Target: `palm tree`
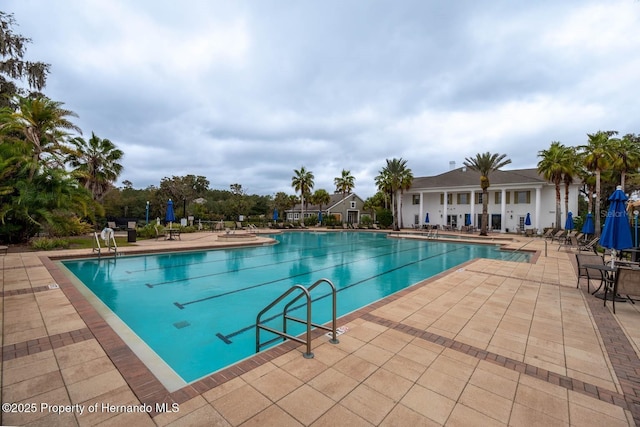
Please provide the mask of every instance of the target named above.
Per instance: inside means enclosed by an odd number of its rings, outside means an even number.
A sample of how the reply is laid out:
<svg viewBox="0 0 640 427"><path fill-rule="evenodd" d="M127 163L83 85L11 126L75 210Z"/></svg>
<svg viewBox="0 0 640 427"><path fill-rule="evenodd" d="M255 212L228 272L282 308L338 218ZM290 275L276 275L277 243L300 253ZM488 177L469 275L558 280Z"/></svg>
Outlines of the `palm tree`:
<svg viewBox="0 0 640 427"><path fill-rule="evenodd" d="M342 193L343 212L347 212L344 208L345 199L346 195L351 193L355 185L355 178L351 174L349 170L343 169L340 177L334 178L334 184L336 187L336 193Z"/></svg>
<svg viewBox="0 0 640 427"><path fill-rule="evenodd" d="M305 203L304 198L305 194L309 194L313 188L314 184L314 176L311 171L307 171L303 165L299 170L294 170L294 175L292 178L292 186L295 191L299 191L301 195L301 223L304 224L304 211Z"/></svg>
<svg viewBox="0 0 640 427"><path fill-rule="evenodd" d="M392 197L393 217L393 228L397 231L400 229L398 223L398 216L402 214L400 205L400 212L398 212L398 192L410 187L413 177L411 170L407 168L407 160L394 158L393 160L386 159L386 165L383 169L379 171L379 175L375 179L378 189L383 192L390 193Z"/></svg>
<svg viewBox="0 0 640 427"><path fill-rule="evenodd" d="M640 166L640 137L633 134L628 134L620 139L612 139L612 148L611 152L612 162L612 168L620 173L620 184L624 192L625 189L625 183L626 173L632 171L637 171Z"/></svg>
<svg viewBox="0 0 640 427"><path fill-rule="evenodd" d="M572 150L557 141L553 141L547 150L538 151L538 155L541 159L538 163L537 167L538 173L542 174L546 180L555 185L556 201L556 227L561 229L561 202L560 187L566 172L569 168L569 162L571 161L570 154Z"/></svg>
<svg viewBox="0 0 640 427"><path fill-rule="evenodd" d="M18 132L22 134L31 146L33 160L28 180L32 180L38 167L42 166L41 162L54 167L63 167L66 155L70 153L69 147L64 144L64 138L69 135L64 130L73 130L81 134L81 129L69 121L67 117L77 117L76 113L62 108L63 103L53 101L44 96L32 97L18 97L18 108L15 112L5 108L0 115L0 129L5 132Z"/></svg>
<svg viewBox="0 0 640 427"><path fill-rule="evenodd" d="M610 138L618 133L615 131L599 131L593 134L587 134L588 138L588 144L577 147L581 152L585 167L590 171L595 172L595 191L596 195L594 213L595 211L595 230L596 236L600 236L601 228L600 197L601 193L601 173L609 167L610 163L609 151L611 148Z"/></svg>
<svg viewBox="0 0 640 427"><path fill-rule="evenodd" d="M98 137L92 131L92 137L87 141L80 137L74 138L71 142L75 147L75 151L68 158L70 165L75 168L74 174L81 184L91 192L94 200L101 201L105 193L116 180L122 171L123 167L119 162L125 154L120 150L108 139L102 139Z"/></svg>
<svg viewBox="0 0 640 427"><path fill-rule="evenodd" d="M563 181L565 185L565 196L564 200L565 204L565 212L568 216L569 208L569 200L570 186L574 181L574 177L578 176L580 172L580 159L576 152L575 147L567 147L567 158L566 165L565 169L563 173Z"/></svg>
<svg viewBox="0 0 640 427"><path fill-rule="evenodd" d="M311 203L318 205L320 213L321 212L323 211L322 207L330 202L331 198L329 193L324 189L317 189L310 198Z"/></svg>
<svg viewBox="0 0 640 427"><path fill-rule="evenodd" d="M475 158L465 158L464 165L480 174L480 184L482 191L482 198L483 206L480 236L487 236L488 214L488 189L490 186L489 174L498 170L504 166L511 163L511 159L504 159L507 155L487 152L483 154L478 153Z"/></svg>

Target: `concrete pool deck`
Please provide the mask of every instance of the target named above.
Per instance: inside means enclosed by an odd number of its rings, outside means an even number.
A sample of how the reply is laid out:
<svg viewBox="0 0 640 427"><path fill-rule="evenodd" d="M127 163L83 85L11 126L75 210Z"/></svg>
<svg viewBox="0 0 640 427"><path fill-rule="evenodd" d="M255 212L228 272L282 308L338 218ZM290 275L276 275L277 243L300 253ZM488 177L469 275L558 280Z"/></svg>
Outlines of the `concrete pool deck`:
<svg viewBox="0 0 640 427"><path fill-rule="evenodd" d="M0 257L2 304L2 425L124 425L316 426L479 425L540 425L613 426L640 425L640 320L639 304L617 303L616 315L598 299L587 293L584 279L576 290L575 252L542 239L516 236L507 246L537 251L531 264L477 258L339 319L338 324L348 328L335 346L321 333L314 334L313 359L302 358L303 347L293 342L281 345L170 393L157 380L61 272L50 257L88 255L89 250L9 253ZM126 256L137 251L184 250L244 243L220 241L215 233L192 233L174 241L144 240L118 250ZM268 243L269 239L258 235L256 244Z"/></svg>

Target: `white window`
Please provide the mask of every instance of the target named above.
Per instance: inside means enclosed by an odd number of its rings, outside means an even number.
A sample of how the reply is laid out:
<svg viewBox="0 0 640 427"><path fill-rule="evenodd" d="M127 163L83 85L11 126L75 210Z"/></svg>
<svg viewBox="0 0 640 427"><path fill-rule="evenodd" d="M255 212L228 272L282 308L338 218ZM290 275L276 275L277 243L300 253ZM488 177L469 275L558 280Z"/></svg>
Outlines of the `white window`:
<svg viewBox="0 0 640 427"><path fill-rule="evenodd" d="M356 203L355 201L351 201L350 204L351 209L355 209L356 207Z"/></svg>

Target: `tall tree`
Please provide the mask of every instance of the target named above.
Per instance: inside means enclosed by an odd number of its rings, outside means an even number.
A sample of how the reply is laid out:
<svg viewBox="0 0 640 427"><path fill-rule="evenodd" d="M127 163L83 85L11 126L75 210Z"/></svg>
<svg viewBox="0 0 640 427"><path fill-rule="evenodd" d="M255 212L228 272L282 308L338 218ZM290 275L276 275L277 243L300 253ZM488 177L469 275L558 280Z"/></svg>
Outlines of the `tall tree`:
<svg viewBox="0 0 640 427"><path fill-rule="evenodd" d="M624 192L627 189L625 188L626 184L625 179L627 173L637 171L640 166L640 136L633 134L625 134L621 139L615 138L610 139L612 147L610 152L612 161L612 167L615 171L620 173L620 184Z"/></svg>
<svg viewBox="0 0 640 427"><path fill-rule="evenodd" d="M67 130L72 130L82 134L81 130L69 120L69 117L77 117L77 114L61 107L64 103L53 101L41 95L34 98L26 97L18 97L18 108L15 112L6 107L0 111L0 130L5 134L11 134L20 133L30 145L32 160L31 169L29 175L29 180L33 179L37 168L44 164L49 167L63 167L67 157L71 152L70 146L66 145Z"/></svg>
<svg viewBox="0 0 640 427"><path fill-rule="evenodd" d="M565 215L568 215L569 209L569 201L570 187L574 181L574 177L578 176L580 172L581 165L579 164L580 160L579 156L577 155L575 147L567 147L566 160L566 166L563 172L563 178L565 193L564 201L565 209Z"/></svg>
<svg viewBox="0 0 640 427"><path fill-rule="evenodd" d="M68 161L74 169L73 173L82 185L90 191L94 200L101 201L104 195L113 185L122 171L123 167L119 162L123 157L124 153L115 146L110 140L99 138L92 132L91 138L87 141L80 137L76 137L70 141L76 149L69 155Z"/></svg>
<svg viewBox="0 0 640 427"><path fill-rule="evenodd" d="M350 171L343 169L340 177L334 178L334 184L336 187L336 193L342 193L343 212L345 211L344 207L345 199L346 195L350 194L355 186L355 178L352 176Z"/></svg>
<svg viewBox="0 0 640 427"><path fill-rule="evenodd" d="M323 209L322 209L324 205L326 205L330 202L331 198L329 193L324 189L317 189L310 197L310 202L319 206L319 210L321 213Z"/></svg>
<svg viewBox="0 0 640 427"><path fill-rule="evenodd" d="M616 131L599 131L592 134L587 134L588 138L588 144L577 147L581 152L583 161L586 168L595 173L595 205L594 214L595 230L596 236L599 236L601 231L601 214L600 210L601 188L601 179L602 171L607 169L611 162L611 158L609 154L611 147L610 139L619 132Z"/></svg>
<svg viewBox="0 0 640 427"><path fill-rule="evenodd" d="M307 171L303 165L300 169L294 171L294 175L292 178L292 186L295 191L299 191L301 195L301 223L304 224L305 195L309 195L314 185L314 176L311 171Z"/></svg>
<svg viewBox="0 0 640 427"><path fill-rule="evenodd" d="M548 181L554 184L555 188L556 203L555 214L556 218L555 223L557 228L562 228L561 215L561 195L560 188L564 178L565 173L569 167L568 163L570 162L571 158L569 154L570 150L558 141L553 141L548 149L539 151L537 156L541 158L538 163L537 168L538 172Z"/></svg>
<svg viewBox="0 0 640 427"><path fill-rule="evenodd" d="M398 219L402 214L401 209L401 205L398 200L401 197L399 193L410 186L413 179L412 171L407 166L407 160L394 158L390 160L386 158L386 166L379 171L379 175L374 179L380 191L390 193L392 197L393 223L393 229L397 231L400 229ZM400 212L398 210L400 204Z"/></svg>
<svg viewBox="0 0 640 427"><path fill-rule="evenodd" d="M27 44L31 43L31 39L25 37L19 34L14 33L13 28L16 24L13 14L10 14L0 11L0 107L7 107L12 105L15 95L25 95L25 91L18 86L17 81L26 79L28 87L33 90L40 91L44 88L49 71L50 65L42 62L37 62L25 61L24 58Z"/></svg>
<svg viewBox="0 0 640 427"><path fill-rule="evenodd" d="M478 153L475 158L465 158L464 165L480 174L480 184L482 191L482 199L483 203L482 220L480 235L485 236L487 235L488 216L488 189L490 186L490 182L489 178L490 174L511 163L511 159L506 159L506 154L500 154L487 152L482 154Z"/></svg>

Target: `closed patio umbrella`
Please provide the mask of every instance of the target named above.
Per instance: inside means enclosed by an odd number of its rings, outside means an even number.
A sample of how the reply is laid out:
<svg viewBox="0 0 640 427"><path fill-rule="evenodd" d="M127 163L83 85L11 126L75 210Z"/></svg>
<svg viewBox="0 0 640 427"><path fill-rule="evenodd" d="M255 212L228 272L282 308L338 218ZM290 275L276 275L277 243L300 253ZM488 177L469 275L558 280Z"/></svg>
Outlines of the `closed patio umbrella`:
<svg viewBox="0 0 640 427"><path fill-rule="evenodd" d="M593 215L590 211L587 215L581 231L585 234L587 235L591 235L595 234L595 227L593 219Z"/></svg>
<svg viewBox="0 0 640 427"><path fill-rule="evenodd" d="M565 224L565 229L567 230L571 230L576 227L575 226L573 220L572 212L568 212Z"/></svg>
<svg viewBox="0 0 640 427"><path fill-rule="evenodd" d="M318 211L318 222L321 223L322 221L322 211Z"/></svg>
<svg viewBox="0 0 640 427"><path fill-rule="evenodd" d="M619 185L614 192L609 198L610 205L600 239L600 245L604 247L612 250L611 264L614 265L616 254L617 251L633 247L631 231L626 210L626 202L628 199Z"/></svg>
<svg viewBox="0 0 640 427"><path fill-rule="evenodd" d="M430 220L429 222L429 214L427 211L425 218L425 224L429 224Z"/></svg>
<svg viewBox="0 0 640 427"><path fill-rule="evenodd" d="M529 226L533 223L531 223L530 213L527 213L525 220L525 226Z"/></svg>
<svg viewBox="0 0 640 427"><path fill-rule="evenodd" d="M167 208L166 210L165 221L170 223L170 228L172 228L172 222L175 221L175 216L173 203L171 199L169 199L167 203Z"/></svg>
<svg viewBox="0 0 640 427"><path fill-rule="evenodd" d="M276 209L274 209L273 214L273 220L276 221L278 220L278 210Z"/></svg>

